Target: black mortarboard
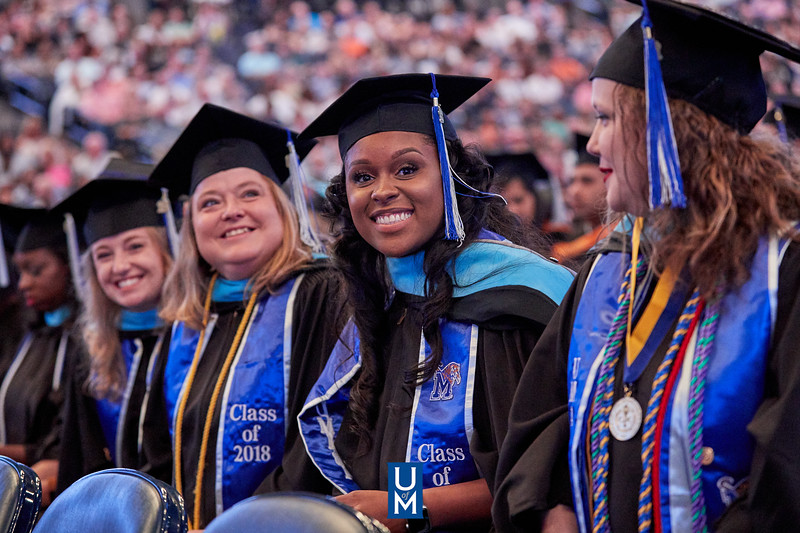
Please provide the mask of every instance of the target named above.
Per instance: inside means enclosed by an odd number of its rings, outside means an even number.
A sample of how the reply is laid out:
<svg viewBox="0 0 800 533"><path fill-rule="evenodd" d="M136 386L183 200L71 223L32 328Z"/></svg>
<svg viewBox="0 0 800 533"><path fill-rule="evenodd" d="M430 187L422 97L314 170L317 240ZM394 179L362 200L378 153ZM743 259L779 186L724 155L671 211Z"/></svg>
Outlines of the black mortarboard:
<svg viewBox="0 0 800 533"><path fill-rule="evenodd" d="M783 140L794 139L800 139L800 97L788 95L774 97L775 106L767 113L764 119L767 123L775 124L781 134L782 137L787 137Z"/></svg>
<svg viewBox="0 0 800 533"><path fill-rule="evenodd" d="M66 246L66 239L62 227L61 218L53 212L42 208L27 208L4 204L0 204L0 223L5 247L16 252L25 252L40 248L54 248Z"/></svg>
<svg viewBox="0 0 800 533"><path fill-rule="evenodd" d="M375 133L390 131L401 131L435 135L432 119L432 76L428 74L414 73L360 79L335 101L301 133L301 138L307 139L330 135L338 135L339 148L342 159L349 148L360 139ZM457 140L458 136L447 115L466 101L491 80L487 78L447 75L435 75L435 82L439 95L439 104L444 115L444 137L448 140Z"/></svg>
<svg viewBox="0 0 800 533"><path fill-rule="evenodd" d="M164 219L158 208L158 203L161 196L161 190L153 184L143 180L99 178L88 183L54 208L61 213L71 213L75 220L76 226L80 228L86 245L90 245L100 239L140 227L157 226L164 226Z"/></svg>
<svg viewBox="0 0 800 533"><path fill-rule="evenodd" d="M535 189L535 181L549 181L549 176L547 171L542 165L533 152L525 152L523 153L509 153L487 154L486 159L493 167L496 175L508 178L519 177L524 180L530 189Z"/></svg>
<svg viewBox="0 0 800 533"><path fill-rule="evenodd" d="M152 172L150 180L169 189L175 197L185 194L191 194L202 180L218 172L240 167L251 168L273 180L280 185L288 178L289 172L286 164L288 132L286 128L266 123L218 106L206 103L194 117ZM303 159L317 141L297 141L297 133L291 132L299 158Z"/></svg>
<svg viewBox="0 0 800 533"><path fill-rule="evenodd" d="M660 45L661 70L667 95L691 103L742 133L748 133L766 112L766 91L758 56L764 51L771 51L794 61L800 61L800 50L782 40L723 15L698 6L670 0L648 0L654 38ZM599 60L590 78L605 78L627 85L644 89L645 85L643 50L643 37L640 18L612 43Z"/></svg>
<svg viewBox="0 0 800 533"><path fill-rule="evenodd" d="M575 135L575 139L574 148L577 156L575 165L588 164L592 164L599 165L599 157L588 152L587 145L590 137L576 132Z"/></svg>

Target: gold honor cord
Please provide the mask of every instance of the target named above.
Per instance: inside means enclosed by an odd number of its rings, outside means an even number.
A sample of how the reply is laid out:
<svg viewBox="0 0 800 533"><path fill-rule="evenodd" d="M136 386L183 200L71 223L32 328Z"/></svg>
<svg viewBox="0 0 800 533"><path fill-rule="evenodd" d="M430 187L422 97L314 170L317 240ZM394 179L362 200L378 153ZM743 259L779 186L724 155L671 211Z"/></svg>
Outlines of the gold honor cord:
<svg viewBox="0 0 800 533"><path fill-rule="evenodd" d="M225 382L233 360L237 352L257 299L257 295L254 291L249 299L235 336L217 380L209 404L203 431L194 494L194 503L193 516L189 523L189 529L194 529L200 522L200 508L202 496L202 485L205 463L214 411L222 388ZM176 419L176 445L175 458L176 488L182 493L181 481L180 442L184 411L201 354L208 318L213 287L217 277L216 272L211 280L204 308L203 327L186 384L184 396L181 401Z"/></svg>
<svg viewBox="0 0 800 533"><path fill-rule="evenodd" d="M630 286L631 303L628 312L626 339L626 357L628 368L632 365L639 355L667 305L677 279L672 269L665 268L657 283L651 298L632 332L632 318L636 288L636 271L641 234L643 226L643 218L637 217L634 226L632 240L632 272Z"/></svg>

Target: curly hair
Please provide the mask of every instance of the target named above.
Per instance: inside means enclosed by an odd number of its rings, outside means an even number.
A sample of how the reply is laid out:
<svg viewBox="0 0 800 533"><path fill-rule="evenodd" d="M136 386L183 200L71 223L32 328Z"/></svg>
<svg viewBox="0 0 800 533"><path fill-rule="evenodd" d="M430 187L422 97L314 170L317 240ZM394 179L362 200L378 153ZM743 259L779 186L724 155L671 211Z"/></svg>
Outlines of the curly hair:
<svg viewBox="0 0 800 533"><path fill-rule="evenodd" d="M166 278L163 299L163 304L160 314L161 318L168 322L176 321L183 322L192 329L201 329L204 310L204 302L213 270L211 266L199 253L192 223L192 209L189 204L185 209L185 214L180 233L180 242L178 254L174 266ZM312 255L308 246L301 240L297 216L291 201L283 191L272 179L262 176L273 198L282 221L283 235L280 246L271 257L253 276L251 280L252 290L257 293L273 291L297 270L311 263Z"/></svg>
<svg viewBox="0 0 800 533"><path fill-rule="evenodd" d="M86 385L89 393L97 399L107 398L113 401L118 401L123 393L126 379L124 362L121 354L118 324L122 309L119 305L109 299L100 286L92 257L91 250L87 250L81 257L82 270L87 273L88 295L84 303L84 307L78 322L80 327L90 363L89 377ZM164 268L167 272L172 264L165 229L155 227L144 227L148 237L158 250Z"/></svg>
<svg viewBox="0 0 800 533"><path fill-rule="evenodd" d="M382 377L386 371L379 366L384 359L381 354L389 334L386 312L391 290L384 256L364 240L355 227L347 200L345 170L333 178L326 192L328 202L325 214L338 229L337 238L332 248L332 256L335 264L344 275L355 324L359 331L362 363L360 372L351 390L349 406L356 434L362 435L360 452L365 452L371 445L367 430L373 427L379 410L377 399L383 387ZM542 250L542 238L523 229L517 217L513 216L498 198L481 199L465 194L457 197L459 211L463 221L466 235L463 245L445 239L443 226L426 245L423 266L426 277L426 298L422 308L424 335L432 350L425 362L407 370L404 380L409 384L420 384L432 378L441 360L443 351L439 320L450 308L455 280L446 272L446 266L475 240L483 227L504 236L513 242ZM489 191L494 177L493 170L477 147L464 145L459 141L447 141L451 166L462 179L478 190ZM435 139L426 136L426 141L435 145Z"/></svg>
<svg viewBox="0 0 800 533"><path fill-rule="evenodd" d="M768 234L787 235L796 239L793 222L800 219L800 161L774 137L743 135L685 100L670 99L670 106L687 201L686 209L652 209L645 220L660 237L652 243L652 265L658 272L668 267L675 271L687 268L693 282L705 298L711 298L717 288L728 290L740 287L749 277L749 269L761 237ZM623 121L623 142L635 150L637 164L645 165L645 91L620 84L615 89L614 98L619 120Z"/></svg>

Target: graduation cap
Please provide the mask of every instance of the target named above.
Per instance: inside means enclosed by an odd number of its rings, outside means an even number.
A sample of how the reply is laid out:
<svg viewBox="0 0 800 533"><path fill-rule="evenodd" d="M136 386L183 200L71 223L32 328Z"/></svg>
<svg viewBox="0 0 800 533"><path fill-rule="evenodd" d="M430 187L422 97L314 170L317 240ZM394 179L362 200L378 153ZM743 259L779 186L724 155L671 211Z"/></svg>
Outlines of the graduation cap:
<svg viewBox="0 0 800 533"><path fill-rule="evenodd" d="M400 131L424 134L436 138L444 189L445 223L445 239L463 241L465 233L456 203L454 179L478 197L494 197L498 195L475 190L460 178L450 167L445 140L454 141L458 139L458 134L447 116L492 80L487 78L414 73L360 79L334 102L300 134L305 139L337 134L340 153L343 160L348 150L360 139L379 132Z"/></svg>
<svg viewBox="0 0 800 533"><path fill-rule="evenodd" d="M493 167L497 176L502 176L507 178L518 177L522 179L531 190L536 188L535 181L549 181L549 174L532 151L522 153L499 153L486 155L487 160Z"/></svg>
<svg viewBox="0 0 800 533"><path fill-rule="evenodd" d="M66 248L66 238L62 229L61 218L49 210L42 208L28 208L4 204L0 204L0 237L3 241L0 250L0 287L7 287L11 281L8 268L8 254L30 251L41 248Z"/></svg>
<svg viewBox="0 0 800 533"><path fill-rule="evenodd" d="M574 149L577 155L575 165L590 164L599 165L599 157L588 152L587 147L590 136L575 132Z"/></svg>
<svg viewBox="0 0 800 533"><path fill-rule="evenodd" d="M298 140L298 134L286 128L258 120L207 102L193 118L167 153L156 166L150 177L151 181L170 190L174 197L193 193L200 182L216 173L239 167L250 168L271 179L280 186L292 175L292 198L298 214L301 238L315 251L321 252L323 248L322 242L311 228L303 193L305 178L300 163L315 145L316 140Z"/></svg>
<svg viewBox="0 0 800 533"><path fill-rule="evenodd" d="M104 178L99 178L89 182L59 204L54 209L61 213L70 213L74 218L76 225L81 231L84 244L89 246L101 239L136 228L152 226L161 227L165 225L163 214L158 210L162 192L155 184L144 180Z"/></svg>
<svg viewBox="0 0 800 533"><path fill-rule="evenodd" d="M590 78L604 78L646 90L648 106L648 163L651 179L651 208L669 204L680 207L683 194L678 161L666 97L676 98L689 102L745 135L750 131L766 112L766 91L758 57L764 51L774 52L794 61L800 61L800 50L779 39L719 13L698 6L672 0L629 1L643 4L643 15L611 44L599 60Z"/></svg>
<svg viewBox="0 0 800 533"><path fill-rule="evenodd" d="M222 171L240 167L253 169L281 185L290 176L285 157L289 154L286 128L260 121L207 102L193 118L151 174L150 180L169 189L175 197L185 194L192 194L200 182L212 175ZM296 132L290 132L289 136L295 145L298 157L301 161L317 142L312 140L298 141Z"/></svg>
<svg viewBox="0 0 800 533"><path fill-rule="evenodd" d="M782 95L773 98L775 105L767 114L764 118L765 123L775 124L783 141L787 142L791 139L800 139L800 97L789 95Z"/></svg>

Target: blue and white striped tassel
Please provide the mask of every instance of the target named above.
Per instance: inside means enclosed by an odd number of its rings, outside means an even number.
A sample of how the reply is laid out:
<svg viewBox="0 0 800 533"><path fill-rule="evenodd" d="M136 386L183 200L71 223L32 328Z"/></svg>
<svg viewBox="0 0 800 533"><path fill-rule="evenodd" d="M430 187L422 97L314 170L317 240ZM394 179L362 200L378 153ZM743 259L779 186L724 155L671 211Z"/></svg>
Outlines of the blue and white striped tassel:
<svg viewBox="0 0 800 533"><path fill-rule="evenodd" d="M167 233L168 241L172 257L177 258L179 247L179 236L175 219L167 188L161 188L162 195L157 204L157 212L163 216Z"/></svg>
<svg viewBox="0 0 800 533"><path fill-rule="evenodd" d="M305 195L305 190L306 180L295 145L291 137L291 133L287 130L287 143L288 153L286 157L286 164L290 174L292 194L292 199L298 216L301 240L312 249L315 254L325 254L325 247L321 240L311 226L309 213Z"/></svg>
<svg viewBox="0 0 800 533"><path fill-rule="evenodd" d="M667 206L674 208L686 208L686 200L680 170L680 164L668 102L661 71L656 43L653 37L652 26L646 1L642 0L643 12L641 25L644 39L645 84L647 107L647 154L650 183L650 207L655 208Z"/></svg>
<svg viewBox="0 0 800 533"><path fill-rule="evenodd" d="M76 297L80 302L84 300L86 284L82 271L80 263L80 252L78 242L78 238L75 221L71 213L65 213L63 227L66 237L68 250L69 262L73 283L75 289Z"/></svg>
<svg viewBox="0 0 800 533"><path fill-rule="evenodd" d="M463 242L465 235L463 223L458 208L456 196L455 185L451 171L444 133L444 116L438 101L439 95L436 85L435 75L431 73L433 86L431 96L433 100L432 113L433 125L438 151L443 186L445 227L445 239Z"/></svg>

